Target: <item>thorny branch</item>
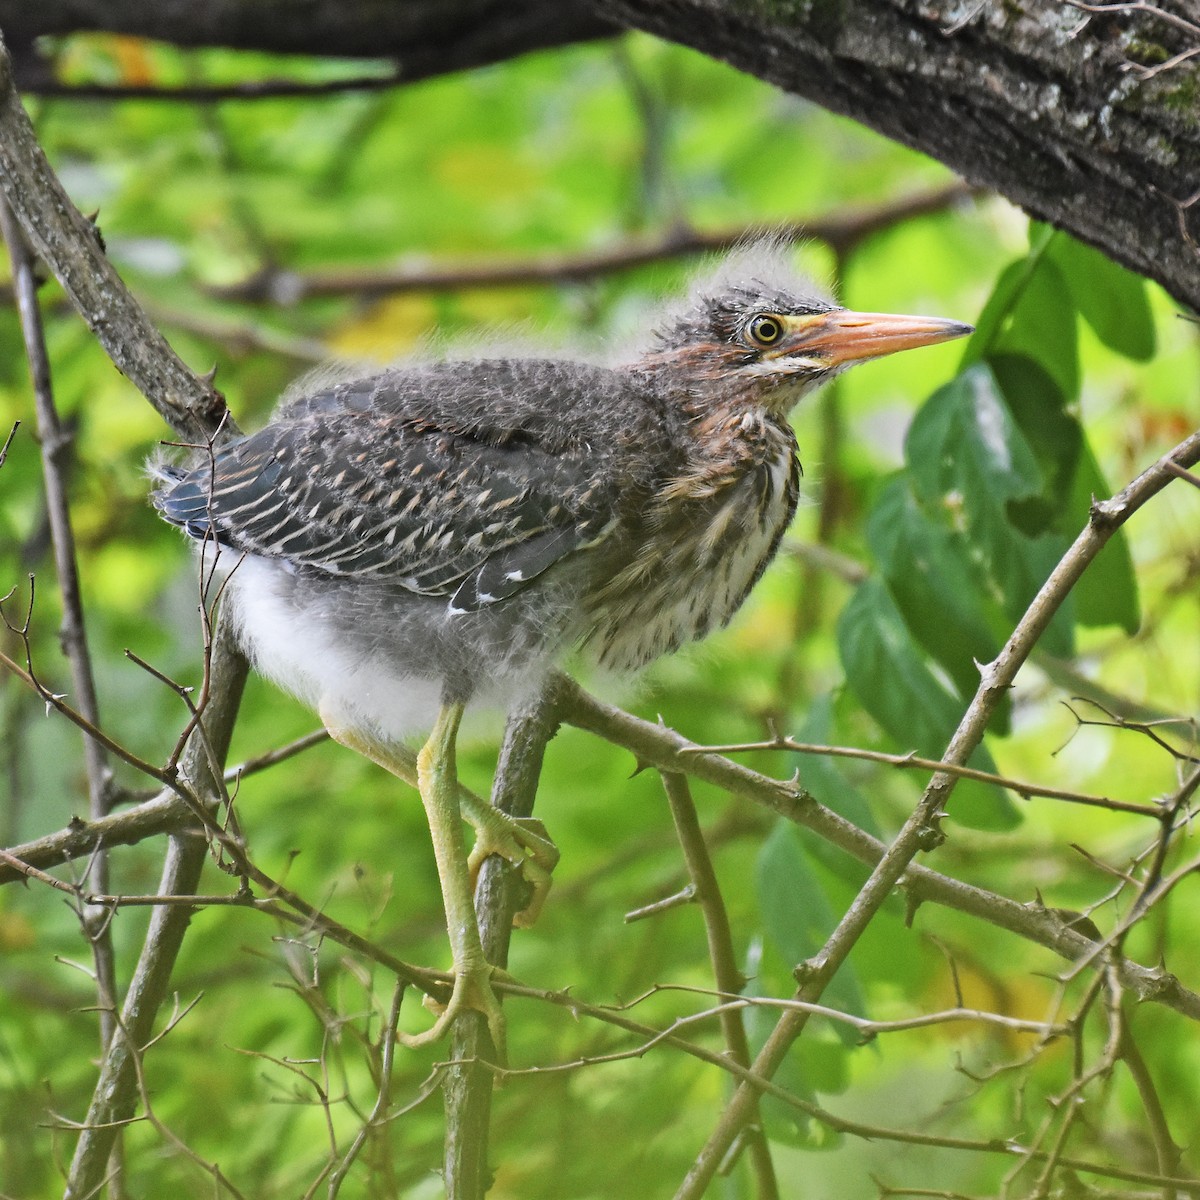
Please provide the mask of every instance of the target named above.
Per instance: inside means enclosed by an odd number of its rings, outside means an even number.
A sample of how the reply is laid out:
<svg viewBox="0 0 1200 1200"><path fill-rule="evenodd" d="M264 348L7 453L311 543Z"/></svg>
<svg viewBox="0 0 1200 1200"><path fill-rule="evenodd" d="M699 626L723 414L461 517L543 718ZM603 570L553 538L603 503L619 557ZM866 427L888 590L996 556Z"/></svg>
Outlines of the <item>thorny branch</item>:
<svg viewBox="0 0 1200 1200"><path fill-rule="evenodd" d="M1186 468L1200 461L1200 431L1171 450L1110 501L1094 501L1088 524L1052 572L994 662L981 666L981 683L942 759L962 765L980 742L991 716L1076 581L1116 530L1175 477L1166 462ZM935 773L918 805L897 834L820 952L798 968L797 1000L816 1001L920 850L931 850L941 843L940 821L957 780L947 772ZM695 1200L703 1194L725 1155L750 1118L756 1099L752 1086L741 1085L676 1194L676 1200ZM782 1016L753 1065L756 1074L771 1077L807 1023L807 1015L788 1013Z"/></svg>

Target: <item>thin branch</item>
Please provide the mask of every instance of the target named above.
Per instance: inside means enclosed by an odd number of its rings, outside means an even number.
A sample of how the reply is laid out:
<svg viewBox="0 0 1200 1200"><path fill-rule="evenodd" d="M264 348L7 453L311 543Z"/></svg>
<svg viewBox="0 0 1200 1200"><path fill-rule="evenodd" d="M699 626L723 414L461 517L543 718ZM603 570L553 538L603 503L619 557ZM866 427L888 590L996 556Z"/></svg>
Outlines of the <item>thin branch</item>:
<svg viewBox="0 0 1200 1200"><path fill-rule="evenodd" d="M1167 468L1171 473L1200 489L1200 476L1193 473L1174 463L1168 463ZM1200 54L1200 47L1192 53Z"/></svg>
<svg viewBox="0 0 1200 1200"><path fill-rule="evenodd" d="M391 1102L391 1087L400 1010L405 990L403 982L398 980L393 991L393 996L387 1019L381 1032L381 1047L379 1077L376 1100L368 1117L341 1161L330 1174L328 1186L328 1200L335 1200L350 1169L372 1133L388 1119Z"/></svg>
<svg viewBox="0 0 1200 1200"><path fill-rule="evenodd" d="M328 731L322 728L313 731L285 745L248 760L236 766L227 768L224 773L224 780L228 784L255 774L295 756L312 747L330 740Z"/></svg>
<svg viewBox="0 0 1200 1200"><path fill-rule="evenodd" d="M0 467L3 467L7 459L7 456L20 425L20 420L14 422L2 445L0 445Z"/></svg>
<svg viewBox="0 0 1200 1200"><path fill-rule="evenodd" d="M37 839L11 847L7 853L24 864L40 868L54 867L94 853L96 849L135 844L154 836L179 832L196 822L191 810L173 792L164 792L149 800L95 822L88 822L78 818L65 828ZM0 865L0 885L12 882L19 877L16 872Z"/></svg>
<svg viewBox="0 0 1200 1200"><path fill-rule="evenodd" d="M1170 1175L1177 1169L1182 1153L1171 1134L1165 1111L1151 1072L1132 1034L1129 1013L1121 1012L1122 1034L1118 1055L1128 1070L1137 1090L1155 1149L1158 1171L1164 1175ZM1159 1200L1175 1200L1175 1189L1167 1188Z"/></svg>
<svg viewBox="0 0 1200 1200"><path fill-rule="evenodd" d="M346 268L307 272L267 268L239 283L210 289L220 299L291 306L307 299L336 296L375 297L411 292L505 287L536 284L557 285L586 281L672 258L726 250L757 232L822 242L843 253L877 233L918 216L937 213L981 193L965 184L957 182L877 206L786 222L765 229L740 226L707 232L679 226L653 237L632 239L606 250L571 254L551 254L479 264L477 260L432 268L426 262L381 269Z"/></svg>
<svg viewBox="0 0 1200 1200"><path fill-rule="evenodd" d="M680 984L657 984L639 996L613 1008L622 1012L631 1010L654 996L667 993L681 993L715 998L721 1002L704 1011L705 1016L723 1016L728 1009L737 1012L753 1008L801 1012L850 1026L861 1034L865 1043L881 1035L924 1029L941 1024L968 1023L988 1024L1012 1032L1035 1034L1046 1040L1067 1036L1071 1031L1070 1025L1015 1017L959 1005L953 1008L889 1021L873 1020L823 1005L775 997L744 995L740 992L728 992Z"/></svg>
<svg viewBox="0 0 1200 1200"><path fill-rule="evenodd" d="M1200 25L1188 20L1145 0L1131 0L1131 2L1117 2L1105 4L1088 3L1083 0L1064 0L1070 6L1090 14L1101 15L1124 15L1142 13L1159 19L1187 33L1200 36Z"/></svg>
<svg viewBox="0 0 1200 1200"><path fill-rule="evenodd" d="M105 101L146 100L170 103L213 104L225 101L251 101L284 98L320 98L344 93L387 90L409 82L399 66L388 71L313 82L278 78L246 81L230 84L195 84L174 86L140 85L109 85L94 83L67 84L53 79L35 80L25 89L32 94L70 100Z"/></svg>
<svg viewBox="0 0 1200 1200"><path fill-rule="evenodd" d="M766 741L691 747L685 753L715 753L719 754L779 750L808 755L845 758L878 763L902 769L918 769L945 773L956 777L993 784L1012 791L1025 800L1034 796L1162 819L1161 807L1133 803L1016 780L1006 776L961 765L923 757L912 752L897 754L859 748L800 742L788 737L778 736Z"/></svg>
<svg viewBox="0 0 1200 1200"><path fill-rule="evenodd" d="M666 1029L658 1029L631 1019L614 1009L586 1004L565 992L545 992L501 982L497 985L506 995L545 1001L568 1010L575 1016L601 1020L644 1040L627 1050L545 1066L514 1068L483 1064L500 1079L540 1076L641 1057L660 1046L671 1046L740 1080L740 1085L770 1096L836 1132L875 1141L885 1141L1047 1161L1049 1153L1010 1139L968 1139L874 1125L845 1118L795 1095L769 1079L732 1061L728 1054L711 1050L680 1035L683 1029L714 1017L713 1009L675 1019ZM1172 1185L1191 1194L1200 1194L1200 1181L1064 1157L1058 1161L1061 1166L1102 1177L1159 1185ZM738 1002L748 1004L752 1001L742 996Z"/></svg>
<svg viewBox="0 0 1200 1200"><path fill-rule="evenodd" d="M48 707L57 711L116 757L124 761L142 773L162 783L169 782L167 774L160 768L134 754L66 703L62 695L51 691L29 670L23 668L6 654L0 651L0 664L36 694Z"/></svg>
<svg viewBox="0 0 1200 1200"><path fill-rule="evenodd" d="M132 1116L139 1091L137 1051L150 1041L157 1016L167 994L171 974L194 909L183 905L155 906L139 959L121 1008L120 1023L125 1035L114 1039L102 1061L100 1073L71 1165L64 1200L83 1200L100 1187L118 1127ZM245 677L245 662L227 635L219 637L214 648L212 700L205 712L206 734L217 755L225 756ZM182 895L196 892L208 850L206 841L195 832L174 834L170 837L159 892L165 895ZM182 764L187 777L194 781L199 796L214 804L222 791L209 772L209 747L198 737L191 742Z"/></svg>
<svg viewBox="0 0 1200 1200"><path fill-rule="evenodd" d="M737 995L744 988L746 981L737 964L728 916L720 888L698 819L687 778L683 773L664 771L660 774L688 872L695 901L701 910L716 989L719 993ZM761 1199L779 1197L779 1188L768 1142L759 1122L757 1111L752 1111L748 1122L749 1144L757 1194ZM751 1055L740 1007L722 1005L719 1017L723 1036L730 1057L741 1066L750 1067Z"/></svg>
<svg viewBox="0 0 1200 1200"><path fill-rule="evenodd" d="M448 1067L444 1085L446 1124L444 1156L444 1181L448 1200L482 1200L490 1183L488 1156L493 1075L484 1061L495 1057L482 1014L468 1013L454 1023L452 1045L453 1063ZM493 783L492 804L512 817L531 817L546 746L558 728L557 713L549 694L540 692L519 705L509 716ZM474 902L486 961L500 968L507 965L514 916L522 906L523 881L512 867L493 855L482 864Z"/></svg>
<svg viewBox="0 0 1200 1200"><path fill-rule="evenodd" d="M62 608L60 643L67 659L79 712L93 729L100 726L99 706L89 646L75 541L68 499L64 455L71 440L59 417L52 387L51 370L37 294L36 263L7 202L0 198L0 224L10 257L14 288L34 396L37 429L41 450L45 499ZM118 993L109 911L87 905L80 910L81 926L91 946L96 972L101 1053L107 1049L116 1033L115 1014ZM93 821L105 817L110 808L112 775L103 743L84 732L83 745L89 816ZM101 893L109 891L109 863L104 850L97 850L88 861L89 890ZM116 1195L123 1193L119 1146L112 1176Z"/></svg>
<svg viewBox="0 0 1200 1200"><path fill-rule="evenodd" d="M808 829L857 860L874 867L885 853L887 845L819 803L795 784L776 781L716 755L684 753L693 745L673 730L632 716L587 694L574 681L560 674L552 681L562 720L628 749L642 765L683 772L740 796ZM1096 944L1052 910L1038 904L1023 904L911 862L898 883L909 895L912 904L934 901L1008 930L1073 962L1093 951ZM1147 968L1128 959L1121 959L1122 982L1142 999L1161 1003L1200 1021L1200 996L1183 987L1175 977L1161 967Z"/></svg>

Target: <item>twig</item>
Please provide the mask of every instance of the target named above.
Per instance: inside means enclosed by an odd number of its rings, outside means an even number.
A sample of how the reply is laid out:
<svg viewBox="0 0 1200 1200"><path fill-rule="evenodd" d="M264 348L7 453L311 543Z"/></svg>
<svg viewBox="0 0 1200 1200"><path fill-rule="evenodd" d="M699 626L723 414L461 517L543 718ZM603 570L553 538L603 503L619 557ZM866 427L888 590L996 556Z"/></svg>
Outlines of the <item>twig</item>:
<svg viewBox="0 0 1200 1200"><path fill-rule="evenodd" d="M47 706L54 709L87 734L88 738L101 744L104 748L142 773L162 783L169 782L167 773L149 762L138 757L65 702L63 696L47 689L33 672L22 667L6 654L0 651L0 664L24 684L36 693ZM25 629L26 646L28 650L27 633ZM15 632L23 632L8 626Z"/></svg>
<svg viewBox="0 0 1200 1200"><path fill-rule="evenodd" d="M1200 477L1175 463L1172 462L1167 464L1167 468L1171 473L1184 480L1190 483L1195 487L1200 488ZM1200 47L1194 53L1200 54Z"/></svg>
<svg viewBox="0 0 1200 1200"><path fill-rule="evenodd" d="M224 779L227 784L257 773L297 755L310 748L330 740L328 731L323 728L313 731L289 743L225 770Z"/></svg>
<svg viewBox="0 0 1200 1200"><path fill-rule="evenodd" d="M1200 25L1188 20L1145 0L1134 0L1104 4L1088 3L1083 0L1064 0L1070 6L1090 14L1101 15L1123 15L1142 13L1158 18L1180 30L1196 35L1200 35Z"/></svg>
<svg viewBox="0 0 1200 1200"><path fill-rule="evenodd" d="M734 753L779 750L808 755L846 758L878 763L902 769L918 769L940 772L962 778L993 784L1011 790L1024 799L1040 797L1161 819L1162 811L1159 807L1115 800L1105 797L1029 783L998 774L939 760L925 758L914 753L896 754L859 748L800 742L788 737L778 736L769 740L754 742L690 747L683 753Z"/></svg>
<svg viewBox="0 0 1200 1200"><path fill-rule="evenodd" d="M9 451L20 425L20 420L14 422L2 446L0 446L0 467L4 466Z"/></svg>

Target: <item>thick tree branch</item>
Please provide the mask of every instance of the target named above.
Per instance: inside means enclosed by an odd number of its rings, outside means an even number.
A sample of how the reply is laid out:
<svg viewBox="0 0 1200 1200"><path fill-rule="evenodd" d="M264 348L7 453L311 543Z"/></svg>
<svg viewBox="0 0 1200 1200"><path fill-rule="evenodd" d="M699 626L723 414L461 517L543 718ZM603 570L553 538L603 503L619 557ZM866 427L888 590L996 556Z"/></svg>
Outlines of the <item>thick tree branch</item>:
<svg viewBox="0 0 1200 1200"><path fill-rule="evenodd" d="M1096 246L1119 262L1158 281L1182 303L1200 308L1200 205L1194 166L1200 159L1200 124L1195 103L1196 66L1188 61L1148 78L1130 66L1153 64L1196 45L1196 35L1149 5L1090 6L1086 14L1057 0L1010 5L983 3L965 6L948 0L849 0L840 4L744 5L732 0L603 0L598 9L606 16L698 49L939 159L971 182L999 192L1032 214Z"/></svg>
<svg viewBox="0 0 1200 1200"><path fill-rule="evenodd" d="M0 0L0 25L12 47L31 50L36 37L80 31L104 31L151 38L191 47L219 45L239 49L348 58L393 59L405 79L411 81L500 61L525 52L614 34L618 28L584 0L407 0L401 4L368 0L307 3L299 10L293 0L208 0L200 5L188 0L51 0L31 6L26 0ZM41 64L31 53L22 55L22 86L36 91Z"/></svg>

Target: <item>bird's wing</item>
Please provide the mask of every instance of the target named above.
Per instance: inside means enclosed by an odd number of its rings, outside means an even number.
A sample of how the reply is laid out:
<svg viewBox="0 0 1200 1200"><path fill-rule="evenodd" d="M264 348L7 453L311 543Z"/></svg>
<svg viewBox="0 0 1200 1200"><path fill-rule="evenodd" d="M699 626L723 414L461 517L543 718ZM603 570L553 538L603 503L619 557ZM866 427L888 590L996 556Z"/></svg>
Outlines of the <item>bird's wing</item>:
<svg viewBox="0 0 1200 1200"><path fill-rule="evenodd" d="M589 456L586 445L545 445L521 432L498 441L496 436L384 410L351 411L309 403L304 410L218 452L210 464L170 479L155 499L164 516L196 538L211 537L233 549L285 561L296 569L396 585L417 593L450 596L451 608L468 611L505 599L570 552L601 537L620 502L623 482L603 456Z"/></svg>

